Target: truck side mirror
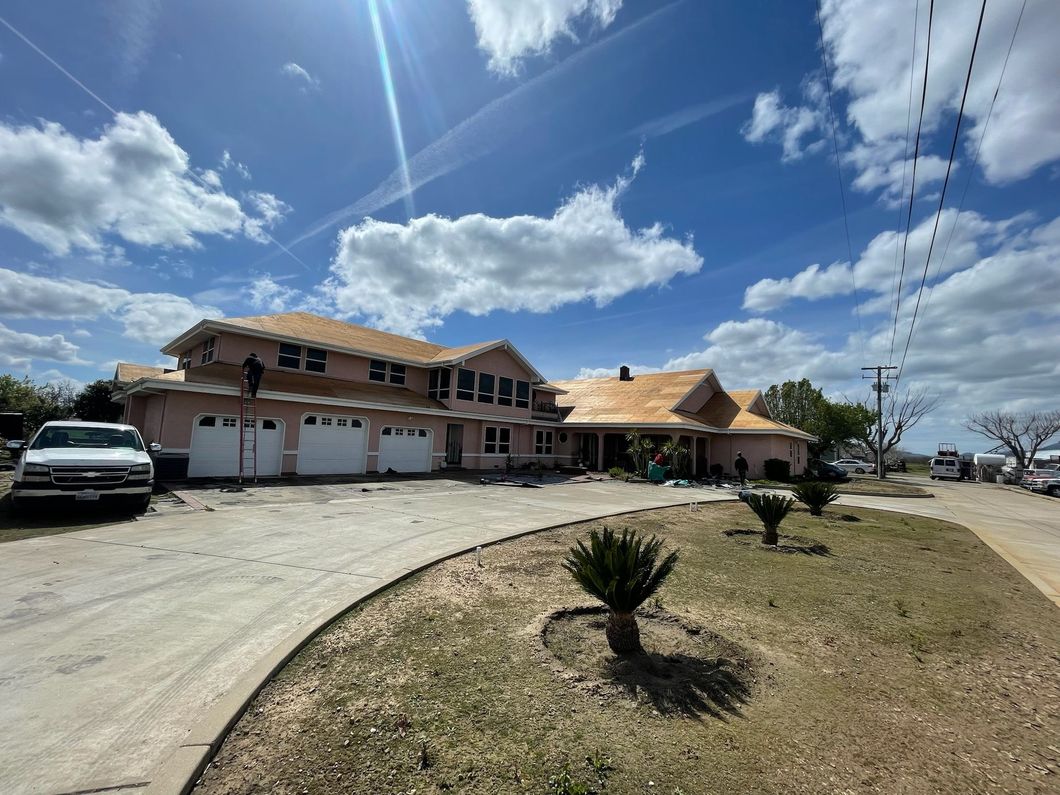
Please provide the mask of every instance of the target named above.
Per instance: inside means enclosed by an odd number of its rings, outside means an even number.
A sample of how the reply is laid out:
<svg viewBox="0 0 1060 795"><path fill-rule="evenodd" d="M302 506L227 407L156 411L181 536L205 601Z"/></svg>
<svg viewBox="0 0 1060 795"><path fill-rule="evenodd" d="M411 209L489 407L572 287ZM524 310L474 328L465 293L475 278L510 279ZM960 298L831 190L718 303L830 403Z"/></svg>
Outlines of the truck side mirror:
<svg viewBox="0 0 1060 795"><path fill-rule="evenodd" d="M148 448L149 452L153 453L157 453L161 452L162 448L161 444L157 443L149 443Z"/></svg>
<svg viewBox="0 0 1060 795"><path fill-rule="evenodd" d="M25 448L26 444L25 440L9 440L6 444L6 448L10 450L21 450Z"/></svg>

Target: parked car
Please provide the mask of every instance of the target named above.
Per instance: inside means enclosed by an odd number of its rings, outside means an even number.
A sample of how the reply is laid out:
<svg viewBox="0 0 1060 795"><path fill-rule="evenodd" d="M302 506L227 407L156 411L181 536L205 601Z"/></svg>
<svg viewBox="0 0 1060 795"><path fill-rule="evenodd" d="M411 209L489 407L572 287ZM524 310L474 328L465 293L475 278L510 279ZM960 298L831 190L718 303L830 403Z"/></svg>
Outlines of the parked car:
<svg viewBox="0 0 1060 795"><path fill-rule="evenodd" d="M145 511L149 505L154 482L153 462L149 453L160 451L160 444L145 445L137 429L128 425L70 420L46 422L28 442L17 440L8 443L8 449L23 452L14 470L11 491L11 508L16 511L31 503L38 503L45 498L69 499L73 502L121 501L137 512Z"/></svg>
<svg viewBox="0 0 1060 795"><path fill-rule="evenodd" d="M931 459L929 463L929 471L931 479L942 479L963 480L964 476L961 470L959 459L948 457L937 457Z"/></svg>
<svg viewBox="0 0 1060 795"><path fill-rule="evenodd" d="M1055 472L1053 477L1038 479L1029 488L1034 491L1047 494L1054 497L1060 497L1060 477Z"/></svg>
<svg viewBox="0 0 1060 795"><path fill-rule="evenodd" d="M840 467L849 473L862 474L876 472L876 464L870 463L856 459L847 459L842 459L832 462L832 465Z"/></svg>
<svg viewBox="0 0 1060 795"><path fill-rule="evenodd" d="M1029 468L1024 470L1019 485L1024 488L1035 491L1046 491L1039 486L1046 481L1056 479L1057 477L1057 472L1051 469L1037 468Z"/></svg>
<svg viewBox="0 0 1060 795"><path fill-rule="evenodd" d="M814 478L819 480L838 481L849 480L849 475L847 470L834 464L818 460L812 460L808 462L806 469L808 473Z"/></svg>

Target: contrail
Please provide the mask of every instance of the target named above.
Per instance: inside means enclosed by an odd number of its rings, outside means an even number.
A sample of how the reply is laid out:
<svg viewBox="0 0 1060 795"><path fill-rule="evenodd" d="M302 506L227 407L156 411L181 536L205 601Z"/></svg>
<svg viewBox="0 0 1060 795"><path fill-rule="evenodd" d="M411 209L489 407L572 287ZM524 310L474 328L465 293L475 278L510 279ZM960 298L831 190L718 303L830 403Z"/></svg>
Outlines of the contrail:
<svg viewBox="0 0 1060 795"><path fill-rule="evenodd" d="M496 150L501 142L523 126L523 121L514 111L515 106L529 97L547 91L548 86L588 59L624 40L672 12L684 0L677 0L581 50L539 75L489 103L418 152L408 162L407 173L401 168L395 170L373 190L356 201L321 218L287 245L293 246L317 235L352 216L362 216L387 206L422 186Z"/></svg>

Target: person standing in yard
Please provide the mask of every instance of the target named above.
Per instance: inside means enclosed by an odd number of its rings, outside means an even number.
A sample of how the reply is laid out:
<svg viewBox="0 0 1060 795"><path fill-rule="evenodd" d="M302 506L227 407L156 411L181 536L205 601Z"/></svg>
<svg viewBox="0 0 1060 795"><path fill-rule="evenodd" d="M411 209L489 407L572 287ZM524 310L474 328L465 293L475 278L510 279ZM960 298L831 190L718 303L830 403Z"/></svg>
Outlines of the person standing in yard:
<svg viewBox="0 0 1060 795"><path fill-rule="evenodd" d="M263 361L259 358L257 354L252 352L244 361L242 367L248 383L251 398L256 398L256 394L260 385L265 366Z"/></svg>
<svg viewBox="0 0 1060 795"><path fill-rule="evenodd" d="M747 474L749 467L748 463L743 456L741 451L737 451L737 457L734 463L735 468L740 480L741 486L745 486Z"/></svg>

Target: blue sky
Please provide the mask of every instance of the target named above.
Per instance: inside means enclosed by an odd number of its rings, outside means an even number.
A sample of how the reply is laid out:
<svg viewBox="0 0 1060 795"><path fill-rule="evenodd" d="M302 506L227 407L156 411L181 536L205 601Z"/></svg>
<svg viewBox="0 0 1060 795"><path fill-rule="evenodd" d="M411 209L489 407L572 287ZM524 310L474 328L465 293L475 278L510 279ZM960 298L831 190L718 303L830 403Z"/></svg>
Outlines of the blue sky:
<svg viewBox="0 0 1060 795"><path fill-rule="evenodd" d="M550 378L603 373L624 363L646 370L712 366L728 388L755 387L806 375L832 395L867 396L858 367L902 358L934 223L979 8L953 0L936 2L928 90L903 290L895 290L897 231L908 199L913 140L906 137L913 74L912 132L917 122L929 4L829 0L822 14L858 299L854 300L814 3L638 2L634 0L482 0L305 2L119 2L98 5L14 0L0 14L0 370L84 382L111 374L115 360L160 362L159 345L203 317L305 309L452 344L507 336ZM907 441L923 451L942 439L983 450L959 425L970 411L1000 407L1021 410L1055 405L1060 263L1060 131L1059 11L1045 0L1028 0L1007 65L1020 2L988 6L953 171L900 390L928 390L943 402Z"/></svg>

